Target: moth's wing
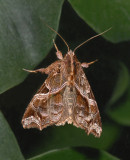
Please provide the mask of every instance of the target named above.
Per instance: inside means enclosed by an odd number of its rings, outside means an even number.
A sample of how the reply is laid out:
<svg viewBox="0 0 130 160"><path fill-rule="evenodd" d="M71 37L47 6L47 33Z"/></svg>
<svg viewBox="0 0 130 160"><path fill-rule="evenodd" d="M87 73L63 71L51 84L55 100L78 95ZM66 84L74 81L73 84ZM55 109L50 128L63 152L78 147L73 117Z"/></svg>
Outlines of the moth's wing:
<svg viewBox="0 0 130 160"><path fill-rule="evenodd" d="M73 118L73 123L74 125L83 129L85 129L85 130L87 133L88 134L92 133L93 134L97 137L100 137L102 131L101 124L101 120L99 112L96 101L93 99L89 99L89 100L81 95L77 90L77 97L76 106L74 107Z"/></svg>
<svg viewBox="0 0 130 160"><path fill-rule="evenodd" d="M57 93L59 90L64 88L67 82L66 70L64 62L61 61L60 64L57 60L57 66L56 64L53 66L52 64L51 67L51 71L50 71L48 76L44 83L38 91L38 93L44 93L45 90L51 94ZM53 67L52 69L52 65Z"/></svg>
<svg viewBox="0 0 130 160"><path fill-rule="evenodd" d="M80 63L78 63L76 67L75 78L75 85L77 92L77 96L76 105L74 108L74 125L75 125L84 129L88 134L92 133L93 134L97 137L100 137L102 130L101 120L100 115L97 104L95 99L88 81L84 73Z"/></svg>
<svg viewBox="0 0 130 160"><path fill-rule="evenodd" d="M64 110L62 93L66 84L66 78L64 72L65 72L64 67L65 66L58 63L57 64L50 72L47 79L45 81L37 93L33 98L29 104L25 112L23 117L22 122L24 128L38 128L41 130L46 127L57 123L61 117L63 110Z"/></svg>
<svg viewBox="0 0 130 160"><path fill-rule="evenodd" d="M41 130L46 127L57 123L61 117L64 109L63 103L62 90L60 94L59 92L53 95L45 95L41 93L35 95L28 106L23 117L22 122L24 128L37 128Z"/></svg>
<svg viewBox="0 0 130 160"><path fill-rule="evenodd" d="M84 72L81 66L81 63L79 62L77 63L75 63L75 78L74 76L75 82L75 87L77 88L81 95L86 97L90 92L91 88Z"/></svg>

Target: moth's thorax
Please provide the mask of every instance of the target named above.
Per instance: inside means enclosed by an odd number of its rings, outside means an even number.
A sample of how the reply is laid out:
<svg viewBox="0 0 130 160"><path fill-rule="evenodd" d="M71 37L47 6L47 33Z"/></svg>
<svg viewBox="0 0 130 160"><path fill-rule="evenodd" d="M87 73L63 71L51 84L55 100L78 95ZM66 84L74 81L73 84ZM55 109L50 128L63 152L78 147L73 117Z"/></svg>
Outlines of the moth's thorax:
<svg viewBox="0 0 130 160"><path fill-rule="evenodd" d="M68 77L68 85L73 85L74 81L74 62L75 64L74 57L75 55L73 51L71 50L69 51L67 51L69 52L65 55L64 60L66 66Z"/></svg>

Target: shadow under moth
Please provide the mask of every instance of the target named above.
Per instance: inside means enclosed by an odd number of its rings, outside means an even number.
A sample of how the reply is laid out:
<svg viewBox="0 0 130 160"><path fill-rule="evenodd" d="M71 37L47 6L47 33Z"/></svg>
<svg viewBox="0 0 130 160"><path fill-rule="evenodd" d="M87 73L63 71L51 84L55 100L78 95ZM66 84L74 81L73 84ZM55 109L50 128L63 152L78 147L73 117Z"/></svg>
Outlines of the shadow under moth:
<svg viewBox="0 0 130 160"><path fill-rule="evenodd" d="M67 122L68 124L72 124L77 127L83 128L88 135L91 133L96 137L100 137L102 132L102 128L101 119L97 104L90 86L88 81L82 68L88 68L90 64L94 63L95 61L89 63L83 62L85 63L80 63L75 55L75 51L82 45L92 39L106 32L101 33L87 40L75 48L74 51L70 50L68 45L65 40L61 36L61 35L52 28L48 26L51 30L57 33L58 36L63 40L66 45L68 49L67 54L63 57L62 53L58 49L54 41L54 45L56 49L56 53L58 60L53 63L46 68L37 69L33 71L27 70L26 71L34 73L41 72L49 75L41 87L38 91L34 96L28 106L23 116L22 120L22 124L24 128L37 128L41 130L49 126L54 125L58 126L63 125Z"/></svg>

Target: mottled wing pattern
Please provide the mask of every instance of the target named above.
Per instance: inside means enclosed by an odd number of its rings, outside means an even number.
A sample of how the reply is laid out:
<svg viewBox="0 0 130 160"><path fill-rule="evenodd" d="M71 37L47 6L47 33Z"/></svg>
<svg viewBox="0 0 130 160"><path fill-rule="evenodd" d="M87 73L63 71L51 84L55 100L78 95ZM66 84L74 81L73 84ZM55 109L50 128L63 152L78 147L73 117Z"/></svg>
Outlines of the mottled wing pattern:
<svg viewBox="0 0 130 160"><path fill-rule="evenodd" d="M24 128L38 128L41 130L46 127L50 125L56 124L59 120L64 110L63 101L63 96L64 88L66 84L65 70L63 66L65 65L63 63L62 65L58 63L55 66L53 70L52 68L48 76L48 77L43 84L36 94L35 94L33 98L29 104L25 112L23 117L22 122ZM60 93L58 89L58 88L60 88Z"/></svg>
<svg viewBox="0 0 130 160"><path fill-rule="evenodd" d="M64 108L63 107L63 98L61 94L59 93L57 93L57 94L49 96L49 95L46 96L42 94L36 94L31 101L27 108L22 121L24 129L25 128L39 128L41 131L44 128L48 127L46 126L52 125L59 121L59 118L60 120Z"/></svg>
<svg viewBox="0 0 130 160"><path fill-rule="evenodd" d="M97 104L96 102L93 94L87 79L84 73L80 63L77 60L75 63L75 86L77 90L77 98L76 105L74 108L74 125L78 126L78 125L86 131L88 135L89 134L91 133L93 134L97 137L100 137L102 131L101 124L101 120L100 115Z"/></svg>
<svg viewBox="0 0 130 160"><path fill-rule="evenodd" d="M48 90L48 93L51 94L57 93L60 89L64 88L67 82L66 69L64 62L61 61L60 63L58 62L56 66L55 64L53 68L50 68L50 70L49 74L47 78L41 87L38 91L38 93L44 93L45 90ZM53 66L53 64L50 65Z"/></svg>
<svg viewBox="0 0 130 160"><path fill-rule="evenodd" d="M91 89L89 83L83 70L81 66L81 64L77 59L75 56L75 62L74 60L75 69L74 67L75 71L75 74L74 79L75 85L74 83L75 86L83 97L86 97L87 94L89 94Z"/></svg>

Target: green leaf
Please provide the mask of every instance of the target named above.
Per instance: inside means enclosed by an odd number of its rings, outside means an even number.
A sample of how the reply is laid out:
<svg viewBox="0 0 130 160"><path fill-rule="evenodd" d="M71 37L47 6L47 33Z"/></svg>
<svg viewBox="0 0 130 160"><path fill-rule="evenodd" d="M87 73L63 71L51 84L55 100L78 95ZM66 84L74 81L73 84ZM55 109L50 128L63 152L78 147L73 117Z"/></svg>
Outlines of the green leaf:
<svg viewBox="0 0 130 160"><path fill-rule="evenodd" d="M101 152L100 150L100 160L120 160L118 158L112 155L107 152L102 150Z"/></svg>
<svg viewBox="0 0 130 160"><path fill-rule="evenodd" d="M85 150L85 154L81 152L80 152L76 149L69 149L69 148L57 150L53 150L37 156L29 159L27 160L53 160L51 159L56 160L62 160L60 159L65 160L92 160L96 158L96 159L101 160L119 160L119 159L108 153L102 150L101 151L100 149L98 154L97 150L90 148L86 148L82 147L81 151L84 150ZM93 153L95 154L92 154Z"/></svg>
<svg viewBox="0 0 130 160"><path fill-rule="evenodd" d="M118 42L130 40L130 25L129 21L130 17L130 1L119 1L115 0L111 1L107 0L99 0L101 1L93 0L69 0L72 6L80 17L97 32L100 33L109 28L112 27L112 28L109 32L104 34L104 37L110 41L113 42Z"/></svg>
<svg viewBox="0 0 130 160"><path fill-rule="evenodd" d="M43 159L48 160L62 160L60 159L65 160L86 160L85 156L78 152L72 149L63 149L59 150L53 150L48 152L32 158L28 160L45 160Z"/></svg>
<svg viewBox="0 0 130 160"><path fill-rule="evenodd" d="M67 125L58 127L54 127L50 128L50 133L47 133L46 138L44 137L45 135L38 140L38 145L34 144L31 145L30 149L32 154L28 156L31 157L40 153L54 149L59 149L68 147L72 147L87 146L100 149L109 149L113 144L119 137L120 135L120 131L118 127L112 124L109 124L103 123L103 132L100 138L96 138L92 135L88 136L85 132L85 131L79 128L77 128L71 125ZM49 136L47 139L47 135Z"/></svg>
<svg viewBox="0 0 130 160"><path fill-rule="evenodd" d="M24 159L22 155L16 140L14 135L9 126L2 113L0 111L0 160L24 160Z"/></svg>
<svg viewBox="0 0 130 160"><path fill-rule="evenodd" d="M121 100L121 103L120 100L118 105L115 106L117 107L111 108L113 107L109 107L107 111L108 114L111 118L112 119L118 123L122 125L129 126L130 126L130 86L129 84L128 92L125 98L123 99L125 100Z"/></svg>
<svg viewBox="0 0 130 160"><path fill-rule="evenodd" d="M0 3L0 93L1 93L18 84L24 80L28 73L22 70L23 68L30 69L34 68L46 56L50 49L52 45L52 39L54 39L55 33L50 30L43 22L43 21L48 24L53 28L57 30L60 17L63 0L37 0L39 1L33 0L1 0ZM43 20L42 22L41 17Z"/></svg>
<svg viewBox="0 0 130 160"><path fill-rule="evenodd" d="M129 83L129 74L128 70L124 64L122 63L120 63L120 66L119 75L117 79L117 83L116 83L115 87L111 96L111 98L108 103L107 106L109 106L113 104L124 94L128 87Z"/></svg>
<svg viewBox="0 0 130 160"><path fill-rule="evenodd" d="M130 109L130 85L129 80L130 78L128 70L125 65L121 63L121 66L117 82L115 86L114 90L110 99L107 105L107 109L106 111L110 118L117 122L118 123L122 125L129 126L130 126L130 115L129 117ZM128 91L127 93L125 92Z"/></svg>

